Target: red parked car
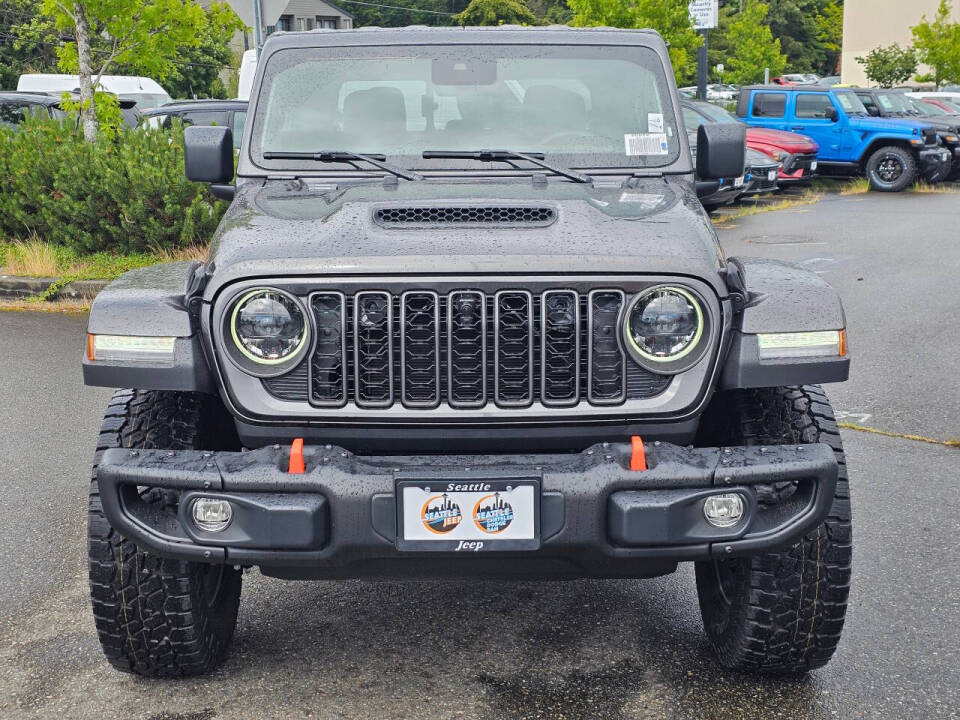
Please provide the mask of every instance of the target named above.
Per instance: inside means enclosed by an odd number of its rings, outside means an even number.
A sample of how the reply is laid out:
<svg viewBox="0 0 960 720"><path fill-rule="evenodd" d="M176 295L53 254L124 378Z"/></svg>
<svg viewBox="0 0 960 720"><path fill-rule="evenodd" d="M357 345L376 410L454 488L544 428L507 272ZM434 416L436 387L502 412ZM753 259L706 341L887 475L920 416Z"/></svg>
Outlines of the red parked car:
<svg viewBox="0 0 960 720"><path fill-rule="evenodd" d="M816 172L819 147L815 141L801 134L764 128L747 127L747 146L764 154L782 163L778 182L781 185L809 178ZM725 123L740 122L738 118L723 108L709 102L681 100L684 109L697 113L711 122Z"/></svg>

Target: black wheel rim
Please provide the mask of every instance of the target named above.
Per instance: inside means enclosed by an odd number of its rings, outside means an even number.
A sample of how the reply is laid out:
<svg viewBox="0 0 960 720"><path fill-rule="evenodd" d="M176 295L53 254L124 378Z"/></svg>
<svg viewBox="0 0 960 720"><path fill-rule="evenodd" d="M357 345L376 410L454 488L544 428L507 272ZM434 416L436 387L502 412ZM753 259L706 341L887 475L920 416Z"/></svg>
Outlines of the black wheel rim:
<svg viewBox="0 0 960 720"><path fill-rule="evenodd" d="M894 155L885 155L878 164L876 172L877 176L885 183L894 183L901 177L904 171L904 166L902 160L898 157Z"/></svg>

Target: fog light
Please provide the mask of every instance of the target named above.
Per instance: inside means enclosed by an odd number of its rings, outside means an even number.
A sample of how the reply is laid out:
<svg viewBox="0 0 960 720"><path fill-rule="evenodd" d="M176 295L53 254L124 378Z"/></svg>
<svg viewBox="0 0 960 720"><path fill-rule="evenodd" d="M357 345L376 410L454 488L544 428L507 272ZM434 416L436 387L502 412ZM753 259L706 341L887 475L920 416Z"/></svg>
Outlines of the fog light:
<svg viewBox="0 0 960 720"><path fill-rule="evenodd" d="M744 505L742 497L738 494L731 493L709 496L704 503L704 514L707 521L712 525L719 528L726 528L734 526L742 519L744 512Z"/></svg>
<svg viewBox="0 0 960 720"><path fill-rule="evenodd" d="M192 516L194 524L201 530L209 532L219 532L225 530L229 525L232 519L232 508L228 501L206 498L199 498L192 503Z"/></svg>

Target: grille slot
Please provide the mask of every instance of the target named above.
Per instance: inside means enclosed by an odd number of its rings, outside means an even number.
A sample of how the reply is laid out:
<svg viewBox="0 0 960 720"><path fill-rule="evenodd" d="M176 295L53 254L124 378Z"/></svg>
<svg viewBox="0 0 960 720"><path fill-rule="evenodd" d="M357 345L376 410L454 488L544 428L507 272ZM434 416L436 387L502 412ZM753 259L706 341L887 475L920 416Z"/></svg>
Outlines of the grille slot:
<svg viewBox="0 0 960 720"><path fill-rule="evenodd" d="M598 289L580 294L571 289L552 289L536 295L524 290L501 290L495 294L466 288L440 295L432 290L411 289L402 293L368 290L349 295L333 291L311 292L307 303L314 320L316 343L312 355L286 375L262 380L265 390L278 399L329 408L342 407L353 401L360 409L390 408L396 403L412 409L430 409L447 402L452 409L479 409L493 403L507 411L540 403L548 407L568 407L586 403L595 406L615 406L630 400L656 397L670 385L671 377L656 374L627 361L620 344L620 317L627 297L620 289Z"/></svg>
<svg viewBox="0 0 960 720"><path fill-rule="evenodd" d="M345 322L346 318L346 298L342 293L331 292L327 293L317 293L311 296L310 304L315 318L317 340L310 367L310 384L311 400L315 405L338 407L344 405L347 399L346 346Z"/></svg>
<svg viewBox="0 0 960 720"><path fill-rule="evenodd" d="M588 399L591 403L601 405L622 403L626 396L625 358L618 339L620 311L625 301L624 293L619 290L594 290L589 293L588 308L589 317L588 328Z"/></svg>
<svg viewBox="0 0 960 720"><path fill-rule="evenodd" d="M533 400L534 332L532 295L525 291L501 291L496 294L494 302L494 363L495 403L505 407L522 407L531 404Z"/></svg>
<svg viewBox="0 0 960 720"><path fill-rule="evenodd" d="M355 296L353 324L354 338L354 378L355 400L360 407L388 407L392 405L394 396L393 379L393 322L392 297L386 291L360 292Z"/></svg>
<svg viewBox="0 0 960 720"><path fill-rule="evenodd" d="M448 398L451 406L461 408L482 407L486 402L487 367L486 358L486 299L483 293L476 291L456 291L448 295L447 310L448 384Z"/></svg>
<svg viewBox="0 0 960 720"><path fill-rule="evenodd" d="M580 312L578 295L575 291L562 290L544 292L541 303L541 401L546 405L574 405L579 399L579 374Z"/></svg>
<svg viewBox="0 0 960 720"><path fill-rule="evenodd" d="M401 336L401 395L403 404L412 407L435 407L440 402L440 303L437 293L426 291L409 291L401 297L400 322Z"/></svg>
<svg viewBox="0 0 960 720"><path fill-rule="evenodd" d="M375 221L382 226L402 226L422 224L437 225L505 225L542 227L553 223L556 219L556 212L553 208L538 206L415 206L411 207L393 207L377 209L374 214Z"/></svg>

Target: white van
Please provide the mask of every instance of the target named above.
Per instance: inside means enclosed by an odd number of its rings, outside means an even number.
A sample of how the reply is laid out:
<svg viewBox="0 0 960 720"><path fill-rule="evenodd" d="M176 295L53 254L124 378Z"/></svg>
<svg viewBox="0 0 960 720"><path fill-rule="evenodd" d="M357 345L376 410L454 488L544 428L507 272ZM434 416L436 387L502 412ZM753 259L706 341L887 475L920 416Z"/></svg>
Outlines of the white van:
<svg viewBox="0 0 960 720"><path fill-rule="evenodd" d="M165 89L151 78L132 76L110 76L106 75L101 78L100 89L128 99L135 100L139 110L154 108L170 102L171 98ZM19 77L17 91L49 93L70 92L79 92L79 81L77 75L59 74L24 74Z"/></svg>
<svg viewBox="0 0 960 720"><path fill-rule="evenodd" d="M245 50L242 56L238 79L238 88L237 99L249 101L249 97L257 65L257 52L255 49Z"/></svg>

